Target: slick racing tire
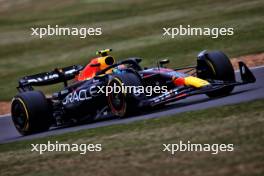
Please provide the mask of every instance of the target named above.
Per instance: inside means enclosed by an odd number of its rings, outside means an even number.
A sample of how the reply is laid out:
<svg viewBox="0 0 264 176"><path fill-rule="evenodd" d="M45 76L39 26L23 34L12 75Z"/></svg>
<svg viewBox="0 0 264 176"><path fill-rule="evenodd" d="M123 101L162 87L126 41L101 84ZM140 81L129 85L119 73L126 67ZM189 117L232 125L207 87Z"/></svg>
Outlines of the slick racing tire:
<svg viewBox="0 0 264 176"><path fill-rule="evenodd" d="M11 106L11 113L13 122L17 130L23 135L27 135L36 133L46 131L50 128L52 120L52 118L51 109L49 104L43 93L39 91L27 91L29 92L24 92L19 94L13 98Z"/></svg>
<svg viewBox="0 0 264 176"><path fill-rule="evenodd" d="M107 102L112 114L118 117L124 117L133 114L137 111L137 106L140 101L145 98L145 94L135 94L132 92L121 91L123 90L119 91L115 91L117 92L112 91L107 97ZM139 76L136 73L130 72L127 73L114 75L110 80L108 84L108 86L113 87L118 87L121 89L126 86L142 86L141 80Z"/></svg>
<svg viewBox="0 0 264 176"><path fill-rule="evenodd" d="M204 61L206 62L203 62L206 72L199 75L197 76L203 79L219 80L229 82L235 82L235 73L232 65L229 58L222 52L220 51L213 51L205 54ZM234 88L234 86L227 86L218 90L205 94L210 97L214 97L225 96L231 93Z"/></svg>

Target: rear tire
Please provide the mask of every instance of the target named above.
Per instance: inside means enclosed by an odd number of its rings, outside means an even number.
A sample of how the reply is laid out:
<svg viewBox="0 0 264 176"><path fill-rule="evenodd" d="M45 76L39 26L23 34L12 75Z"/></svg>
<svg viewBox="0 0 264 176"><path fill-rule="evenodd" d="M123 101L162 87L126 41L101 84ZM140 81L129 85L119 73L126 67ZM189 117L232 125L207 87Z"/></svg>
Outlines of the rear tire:
<svg viewBox="0 0 264 176"><path fill-rule="evenodd" d="M208 52L203 55L205 57L198 57L198 64L197 69L198 67L197 73L198 77L208 80L219 80L231 82L235 82L235 75L234 70L229 58L222 52L220 51L211 51L213 52ZM225 96L231 93L234 88L234 86L230 86L205 94L210 97L214 97Z"/></svg>
<svg viewBox="0 0 264 176"><path fill-rule="evenodd" d="M42 92L38 91L27 91L29 92L24 92L19 94L13 98L11 106L11 111L12 119L17 130L23 135L27 135L40 132L46 131L50 128L52 121L52 114L50 106L45 96Z"/></svg>

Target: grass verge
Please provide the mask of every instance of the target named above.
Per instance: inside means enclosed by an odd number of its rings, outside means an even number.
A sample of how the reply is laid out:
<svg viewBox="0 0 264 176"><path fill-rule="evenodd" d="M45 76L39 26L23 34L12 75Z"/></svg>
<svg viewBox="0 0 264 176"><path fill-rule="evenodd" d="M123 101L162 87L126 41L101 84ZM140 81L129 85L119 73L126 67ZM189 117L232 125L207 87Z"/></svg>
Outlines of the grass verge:
<svg viewBox="0 0 264 176"><path fill-rule="evenodd" d="M264 100L257 100L255 101L192 112L188 112L167 117L147 120L121 125L116 125L87 130L39 139L27 141L23 141L0 145L0 174L5 175L92 175L185 175L250 175L263 175L264 155L263 147L264 143ZM47 143L48 139L52 142L58 141L62 143L101 143L104 149L100 152L88 153L85 156L75 152L51 152L40 155L35 152L30 152L31 147L30 143ZM211 144L216 143L234 144L235 148L234 152L221 152L217 155L213 155L207 152L178 152L173 156L166 152L162 152L162 143L177 143L181 140L187 142L188 140L194 143L207 143Z"/></svg>

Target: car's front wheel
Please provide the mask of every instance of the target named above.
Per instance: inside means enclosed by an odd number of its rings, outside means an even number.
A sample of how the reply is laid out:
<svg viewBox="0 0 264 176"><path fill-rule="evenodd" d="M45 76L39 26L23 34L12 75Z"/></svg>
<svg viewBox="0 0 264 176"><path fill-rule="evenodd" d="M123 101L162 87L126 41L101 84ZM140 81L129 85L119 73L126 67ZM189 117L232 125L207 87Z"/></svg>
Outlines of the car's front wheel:
<svg viewBox="0 0 264 176"><path fill-rule="evenodd" d="M145 98L145 95L142 93L139 94L135 92L133 92L134 88L140 88L138 87L143 85L140 78L138 74L131 72L129 72L124 74L115 75L111 78L108 84L108 86L112 87L113 91L108 94L107 98L108 106L109 106L111 111L115 116L122 117L133 114L137 112L137 106L140 101ZM129 89L133 91L130 92ZM115 86L115 91L114 89Z"/></svg>
<svg viewBox="0 0 264 176"><path fill-rule="evenodd" d="M197 66L197 76L200 78L208 80L218 80L228 82L235 82L235 73L232 65L229 58L222 52L220 51L213 51L211 52L203 52L198 55ZM209 93L207 93L207 96L212 97L224 96L230 94L234 88L234 86L227 86Z"/></svg>

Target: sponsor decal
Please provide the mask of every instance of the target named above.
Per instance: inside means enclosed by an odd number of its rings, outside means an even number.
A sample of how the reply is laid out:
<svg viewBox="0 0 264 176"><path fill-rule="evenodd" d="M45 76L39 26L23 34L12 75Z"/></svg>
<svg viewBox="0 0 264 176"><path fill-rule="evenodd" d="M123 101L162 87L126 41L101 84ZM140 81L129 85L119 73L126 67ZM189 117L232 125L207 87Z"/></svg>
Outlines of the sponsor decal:
<svg viewBox="0 0 264 176"><path fill-rule="evenodd" d="M64 106L65 105L71 103L72 103L88 100L93 99L91 98L98 95L97 93L96 86L94 85L92 86L88 89L83 89L76 91L73 92L68 94L62 102Z"/></svg>

